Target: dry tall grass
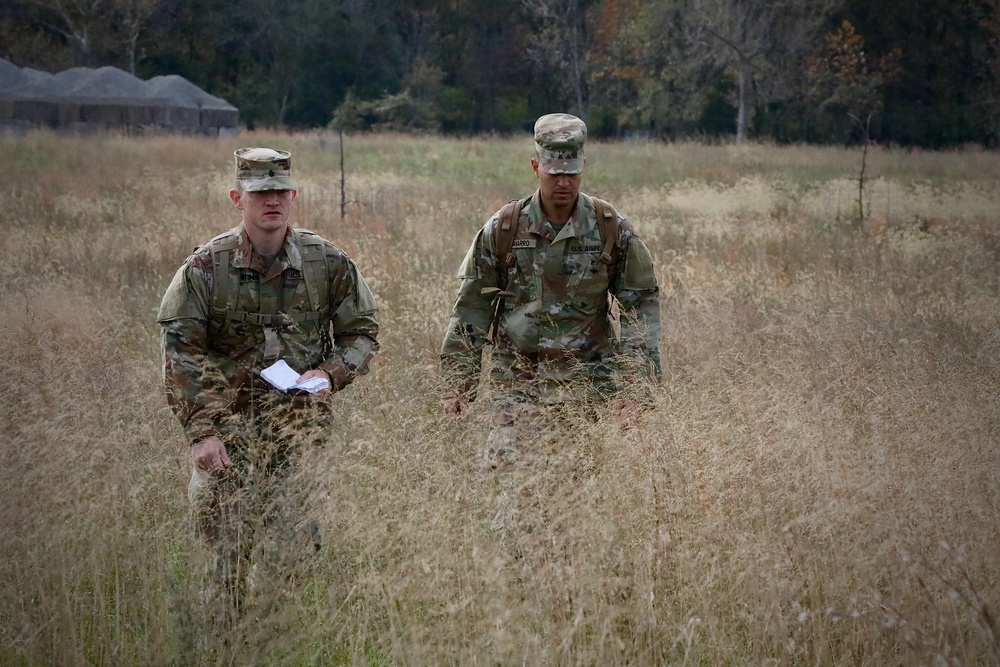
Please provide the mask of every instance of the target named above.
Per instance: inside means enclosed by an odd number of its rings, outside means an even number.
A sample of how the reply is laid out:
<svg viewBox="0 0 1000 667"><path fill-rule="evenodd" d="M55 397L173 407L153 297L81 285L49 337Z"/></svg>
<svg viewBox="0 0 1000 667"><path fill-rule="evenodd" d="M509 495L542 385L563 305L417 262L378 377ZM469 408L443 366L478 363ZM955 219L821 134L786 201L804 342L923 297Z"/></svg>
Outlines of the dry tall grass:
<svg viewBox="0 0 1000 667"><path fill-rule="evenodd" d="M665 385L637 431L622 431L613 418L565 425L559 436L539 444L533 464L506 475L491 474L479 464L487 416L456 423L438 416L436 353L457 284L453 274L476 229L503 201L531 190L530 141L351 137L348 141L348 218L340 221L336 137L252 135L235 140L107 137L69 138L41 133L0 139L6 157L0 299L3 459L0 505L0 665L350 664L705 665L1000 665L1000 321L1000 155L983 152L932 154L884 150L869 156L871 220L855 229L857 153L838 149L594 143L584 189L614 201L649 242L663 288ZM384 349L372 374L334 399L339 418L325 448L308 452L312 500L325 532L325 548L308 577L249 616L228 645L206 631L199 613L197 549L185 516L186 447L161 394L155 309L171 275L190 248L236 222L228 198L231 151L240 143L289 147L303 188L294 221L336 240L354 256L380 300ZM517 526L502 533L489 528L502 489L517 500Z"/></svg>

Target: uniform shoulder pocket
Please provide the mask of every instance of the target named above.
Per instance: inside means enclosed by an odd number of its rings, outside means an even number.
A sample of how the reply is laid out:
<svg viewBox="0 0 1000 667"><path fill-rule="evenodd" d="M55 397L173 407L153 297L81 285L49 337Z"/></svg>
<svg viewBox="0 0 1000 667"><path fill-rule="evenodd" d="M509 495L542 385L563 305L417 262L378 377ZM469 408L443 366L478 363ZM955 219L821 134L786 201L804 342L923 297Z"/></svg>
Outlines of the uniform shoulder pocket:
<svg viewBox="0 0 1000 667"><path fill-rule="evenodd" d="M205 316L188 286L188 272L191 266L186 261L176 272L162 299L156 318L157 323L163 323L179 319L189 318L204 319Z"/></svg>
<svg viewBox="0 0 1000 667"><path fill-rule="evenodd" d="M625 263L621 278L621 290L653 290L658 287L651 255L645 244L637 237L633 236L628 242L626 249Z"/></svg>
<svg viewBox="0 0 1000 667"><path fill-rule="evenodd" d="M457 273L457 277L464 280L468 279L473 280L479 279L481 275L480 263L477 260L477 256L481 254L484 231L480 230L465 256L461 264Z"/></svg>
<svg viewBox="0 0 1000 667"><path fill-rule="evenodd" d="M360 315L369 315L376 312L378 309L376 300L370 288L358 269L353 260L349 260L356 279L355 299L356 303L356 312Z"/></svg>

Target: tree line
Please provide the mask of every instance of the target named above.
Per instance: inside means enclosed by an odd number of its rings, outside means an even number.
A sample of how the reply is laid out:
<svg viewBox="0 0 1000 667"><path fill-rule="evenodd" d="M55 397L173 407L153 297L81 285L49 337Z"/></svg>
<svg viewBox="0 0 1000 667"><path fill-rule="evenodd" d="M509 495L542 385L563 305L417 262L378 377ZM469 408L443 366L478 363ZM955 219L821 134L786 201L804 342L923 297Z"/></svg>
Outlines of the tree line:
<svg viewBox="0 0 1000 667"><path fill-rule="evenodd" d="M524 132L541 113L562 109L583 116L595 136L756 140L782 142L847 143L869 138L880 142L935 148L969 144L1000 144L1000 0L652 0L283 0L7 0L0 9L0 55L19 66L55 71L75 66L115 65L142 78L176 73L240 108L242 122L251 127L386 129L457 134Z"/></svg>

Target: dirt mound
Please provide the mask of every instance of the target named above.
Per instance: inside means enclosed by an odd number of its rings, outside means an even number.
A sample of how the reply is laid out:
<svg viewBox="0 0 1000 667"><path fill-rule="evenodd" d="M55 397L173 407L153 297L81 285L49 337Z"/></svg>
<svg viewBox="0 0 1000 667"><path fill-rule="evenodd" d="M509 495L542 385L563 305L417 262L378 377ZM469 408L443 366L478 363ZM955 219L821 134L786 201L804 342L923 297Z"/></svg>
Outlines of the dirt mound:
<svg viewBox="0 0 1000 667"><path fill-rule="evenodd" d="M146 81L112 66L96 68L72 68L53 74L29 68L20 68L0 58L0 130L12 128L17 131L38 127L65 128L82 132L115 128L161 128L167 131L204 134L218 136L238 133L238 109L224 100L211 95L179 75L156 76Z"/></svg>
<svg viewBox="0 0 1000 667"><path fill-rule="evenodd" d="M95 69L79 67L73 68L54 74L28 68L20 68L5 60L0 58L0 99L27 98L50 98L83 99L106 98L121 100L149 100L173 107L224 110L236 109L231 104L206 92L183 77L176 75L157 76L145 81L115 67L106 66Z"/></svg>
<svg viewBox="0 0 1000 667"><path fill-rule="evenodd" d="M166 75L154 77L145 82L145 90L148 97L166 99L178 106L219 109L225 109L234 108L228 102L209 94L183 77L176 75Z"/></svg>
<svg viewBox="0 0 1000 667"><path fill-rule="evenodd" d="M144 82L140 79L115 67L106 66L97 69L77 68L66 70L55 75L54 80L57 86L57 94L68 97L100 97L142 99L147 97Z"/></svg>

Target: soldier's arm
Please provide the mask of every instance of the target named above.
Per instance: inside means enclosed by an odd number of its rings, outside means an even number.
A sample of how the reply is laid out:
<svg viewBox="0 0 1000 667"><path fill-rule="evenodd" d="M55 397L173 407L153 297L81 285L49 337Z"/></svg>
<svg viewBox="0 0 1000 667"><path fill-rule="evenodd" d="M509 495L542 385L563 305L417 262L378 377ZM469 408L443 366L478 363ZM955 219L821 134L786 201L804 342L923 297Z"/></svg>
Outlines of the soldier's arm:
<svg viewBox="0 0 1000 667"><path fill-rule="evenodd" d="M327 257L333 273L330 294L333 333L332 344L324 355L324 360L318 367L330 376L333 391L338 391L348 385L358 376L368 373L369 365L379 348L377 340L379 326L376 318L377 304L373 294L354 263L344 255Z"/></svg>
<svg viewBox="0 0 1000 667"><path fill-rule="evenodd" d="M164 382L169 406L181 424L191 445L216 434L216 423L226 412L227 400L226 383L212 364L207 363L207 324L210 305L210 278L207 273L212 259L195 255L189 259L176 273L162 300L157 319L161 327L161 346Z"/></svg>
<svg viewBox="0 0 1000 667"><path fill-rule="evenodd" d="M498 290L497 260L494 253L492 227L497 221L495 215L478 234L466 255L457 275L462 281L446 330L440 354L445 395L449 399L460 398L472 400L479 381L482 361L482 351L487 341L494 311L493 306Z"/></svg>
<svg viewBox="0 0 1000 667"><path fill-rule="evenodd" d="M659 300L659 289L650 252L626 222L622 227L620 239L622 246L617 274L611 291L620 304L621 338L619 342L620 359L625 370L633 370L653 383L659 383L663 377L660 354L660 340L662 331Z"/></svg>

